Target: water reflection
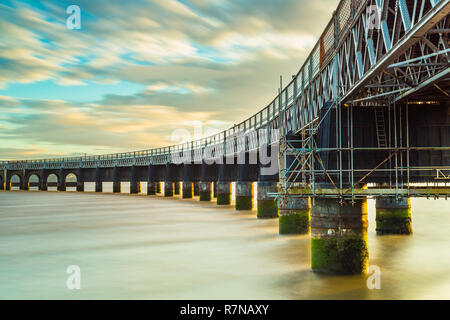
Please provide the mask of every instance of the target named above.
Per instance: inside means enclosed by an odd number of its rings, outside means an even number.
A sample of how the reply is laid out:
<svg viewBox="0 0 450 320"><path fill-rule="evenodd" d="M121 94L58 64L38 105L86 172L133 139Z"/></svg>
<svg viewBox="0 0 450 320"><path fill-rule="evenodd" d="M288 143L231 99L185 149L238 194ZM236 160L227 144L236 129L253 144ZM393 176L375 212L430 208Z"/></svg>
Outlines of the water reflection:
<svg viewBox="0 0 450 320"><path fill-rule="evenodd" d="M450 266L450 228L450 210L445 200L412 199L412 214L414 234L410 236L377 236L375 232L375 201L368 200L369 236L369 264L381 267L381 290L368 290L366 284L366 276L334 276L320 275L310 271L310 236L278 236L278 220L256 220L255 211L236 212L232 206L218 207L211 203L201 203L195 200L167 199L163 197L131 196L127 195L29 192L0 192L1 209L0 214L0 299L23 298L93 299L97 298L128 299L431 299L450 299L450 277L447 273ZM69 291L65 286L67 276L66 267L74 264L80 266L82 275L81 291Z"/></svg>

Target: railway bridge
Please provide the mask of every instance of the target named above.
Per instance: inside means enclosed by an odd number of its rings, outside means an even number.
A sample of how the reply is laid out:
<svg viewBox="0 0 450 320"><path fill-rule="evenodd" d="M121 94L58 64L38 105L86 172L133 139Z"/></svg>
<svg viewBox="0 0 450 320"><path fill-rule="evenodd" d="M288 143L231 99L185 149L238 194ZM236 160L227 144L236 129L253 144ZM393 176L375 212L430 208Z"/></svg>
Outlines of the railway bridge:
<svg viewBox="0 0 450 320"><path fill-rule="evenodd" d="M113 192L120 192L122 181L130 181L130 193L139 193L142 181L147 182L147 195L163 193L167 198L180 193L184 199L199 195L201 201L210 201L215 197L219 206L232 204L231 183L235 182L236 210L248 210L253 208L253 184L257 183L257 218L279 218L279 234L299 234L311 232L311 258L313 271L337 273L363 273L368 265L367 219L367 198L376 198L377 218L377 234L411 234L411 197L447 197L450 193L447 183L450 178L450 0L342 0L315 46L301 68L284 88L281 82L278 95L262 110L240 123L218 134L178 145L148 150L106 155L37 160L0 162L0 181L2 189L10 190L16 185L24 191L34 184L44 191L49 187L48 176L56 175L58 191L66 190L66 176L75 175L77 191L84 191L84 182L95 182L95 192L102 192L103 182L113 182ZM40 182L29 182L33 175ZM13 175L20 182L12 182Z"/></svg>

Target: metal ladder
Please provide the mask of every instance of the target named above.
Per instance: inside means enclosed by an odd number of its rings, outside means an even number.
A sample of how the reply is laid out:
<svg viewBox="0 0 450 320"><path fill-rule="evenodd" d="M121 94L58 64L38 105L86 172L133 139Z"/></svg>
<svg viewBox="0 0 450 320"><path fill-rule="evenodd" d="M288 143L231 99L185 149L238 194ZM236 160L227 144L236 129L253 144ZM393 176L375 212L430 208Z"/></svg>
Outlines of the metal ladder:
<svg viewBox="0 0 450 320"><path fill-rule="evenodd" d="M378 147L381 148L385 148L387 147L386 138L386 131L385 124L384 111L382 107L375 107L375 118L377 135Z"/></svg>

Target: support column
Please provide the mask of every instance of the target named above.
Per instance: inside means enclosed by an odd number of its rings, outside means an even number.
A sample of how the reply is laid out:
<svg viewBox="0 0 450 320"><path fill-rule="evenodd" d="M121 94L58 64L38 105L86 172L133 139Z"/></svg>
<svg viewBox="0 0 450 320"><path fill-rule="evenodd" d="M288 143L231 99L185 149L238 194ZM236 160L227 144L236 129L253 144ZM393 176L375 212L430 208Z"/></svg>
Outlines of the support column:
<svg viewBox="0 0 450 320"><path fill-rule="evenodd" d="M341 205L337 199L327 198L316 198L312 206L311 213L311 264L313 271L326 273L341 274L360 274L365 272L368 266L368 243L367 228L368 224L367 217L367 199L357 199L352 206L351 201L346 201Z"/></svg>
<svg viewBox="0 0 450 320"><path fill-rule="evenodd" d="M83 172L81 168L80 167L77 171L77 184L76 188L77 192L84 192L84 181Z"/></svg>
<svg viewBox="0 0 450 320"><path fill-rule="evenodd" d="M169 164L166 164L164 187L164 196L167 197L173 197L174 193L174 181L176 181L175 177L176 171L176 165L168 163Z"/></svg>
<svg viewBox="0 0 450 320"><path fill-rule="evenodd" d="M396 199L394 196L389 198L376 198L376 230L378 235L389 234L412 234L411 217L411 207L410 198L402 198Z"/></svg>
<svg viewBox="0 0 450 320"><path fill-rule="evenodd" d="M150 164L148 168L147 187L147 195L156 195L157 191L156 172L156 167L151 164Z"/></svg>
<svg viewBox="0 0 450 320"><path fill-rule="evenodd" d="M310 203L309 198L303 198L287 195L284 199L280 199L279 204L280 205L279 210L280 215L279 218L279 234L305 234L309 233L310 229Z"/></svg>
<svg viewBox="0 0 450 320"><path fill-rule="evenodd" d="M232 202L232 186L231 182L224 182L220 181L216 183L217 189L217 205L230 205Z"/></svg>
<svg viewBox="0 0 450 320"><path fill-rule="evenodd" d="M140 181L137 181L136 178L136 167L134 166L131 167L130 187L130 194L138 194L140 191Z"/></svg>
<svg viewBox="0 0 450 320"><path fill-rule="evenodd" d="M47 177L48 178L46 173L46 169L42 169L40 176L40 180L39 181L40 185L39 190L42 191L48 191L47 181Z"/></svg>
<svg viewBox="0 0 450 320"><path fill-rule="evenodd" d="M213 198L217 198L217 182L213 182Z"/></svg>
<svg viewBox="0 0 450 320"><path fill-rule="evenodd" d="M22 190L29 191L29 186L27 178L28 175L27 170L24 170L23 178L23 182L21 184L21 188ZM29 177L28 178L29 180Z"/></svg>
<svg viewBox="0 0 450 320"><path fill-rule="evenodd" d="M174 193L174 183L170 181L165 181L164 184L164 196L167 197L173 197Z"/></svg>
<svg viewBox="0 0 450 320"><path fill-rule="evenodd" d="M119 171L120 169L116 166L114 167L113 176L113 193L120 193L121 191L121 182L119 176ZM130 185L130 192L131 190L131 183Z"/></svg>
<svg viewBox="0 0 450 320"><path fill-rule="evenodd" d="M59 178L57 184L58 182L57 189L59 191L66 191L66 183L65 179L66 177L63 169L62 168L59 172Z"/></svg>
<svg viewBox="0 0 450 320"><path fill-rule="evenodd" d="M182 189L182 198L185 199L192 199L193 197L193 182L184 182L183 180Z"/></svg>
<svg viewBox="0 0 450 320"><path fill-rule="evenodd" d="M161 186L161 182L157 181L159 182L156 182L156 190L157 194L161 194L162 193Z"/></svg>
<svg viewBox="0 0 450 320"><path fill-rule="evenodd" d="M0 191L6 190L5 189L5 184L4 179L1 179L0 184Z"/></svg>
<svg viewBox="0 0 450 320"><path fill-rule="evenodd" d="M180 183L181 182L177 181L175 182L174 183L174 194L176 195L180 195Z"/></svg>
<svg viewBox="0 0 450 320"><path fill-rule="evenodd" d="M101 174L101 170L98 166L96 169L95 182L95 192L101 193L102 191L102 183Z"/></svg>
<svg viewBox="0 0 450 320"><path fill-rule="evenodd" d="M200 185L200 201L211 201L212 199L212 183L210 182L200 182L199 187Z"/></svg>
<svg viewBox="0 0 450 320"><path fill-rule="evenodd" d="M278 168L272 169L270 162L267 164L261 164L259 170L258 182L257 191L257 218L262 219L278 218L278 205L276 196L274 196L278 191L278 183L279 179ZM265 153L268 154L269 150Z"/></svg>
<svg viewBox="0 0 450 320"><path fill-rule="evenodd" d="M194 182L193 185L193 190L194 190L193 192L194 196L199 196L200 194L199 182Z"/></svg>
<svg viewBox="0 0 450 320"><path fill-rule="evenodd" d="M236 184L236 210L252 210L253 208L253 182L237 181Z"/></svg>

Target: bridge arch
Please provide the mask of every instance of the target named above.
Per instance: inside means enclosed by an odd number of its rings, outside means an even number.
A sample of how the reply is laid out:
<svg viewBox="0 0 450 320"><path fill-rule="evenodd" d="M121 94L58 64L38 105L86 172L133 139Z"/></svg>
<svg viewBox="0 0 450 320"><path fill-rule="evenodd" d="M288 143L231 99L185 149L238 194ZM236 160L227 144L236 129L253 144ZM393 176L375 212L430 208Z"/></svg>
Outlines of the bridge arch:
<svg viewBox="0 0 450 320"><path fill-rule="evenodd" d="M47 189L48 188L57 188L59 184L60 180L60 178L58 174L54 173L50 173L46 178Z"/></svg>
<svg viewBox="0 0 450 320"><path fill-rule="evenodd" d="M39 189L41 181L41 177L36 173L31 173L27 178L25 183L28 185L28 190L32 190L30 188L36 187Z"/></svg>
<svg viewBox="0 0 450 320"><path fill-rule="evenodd" d="M69 172L66 174L65 175L63 183L65 187L65 188L67 191L71 191L71 190L66 189L69 188L72 189L72 190L73 191L76 191L77 184L78 182L78 177L76 173L74 172ZM75 188L75 190L73 190L73 188Z"/></svg>
<svg viewBox="0 0 450 320"><path fill-rule="evenodd" d="M23 178L20 174L14 173L9 179L8 184L9 182L9 188L10 190L17 189L21 189L22 184L23 180Z"/></svg>

